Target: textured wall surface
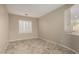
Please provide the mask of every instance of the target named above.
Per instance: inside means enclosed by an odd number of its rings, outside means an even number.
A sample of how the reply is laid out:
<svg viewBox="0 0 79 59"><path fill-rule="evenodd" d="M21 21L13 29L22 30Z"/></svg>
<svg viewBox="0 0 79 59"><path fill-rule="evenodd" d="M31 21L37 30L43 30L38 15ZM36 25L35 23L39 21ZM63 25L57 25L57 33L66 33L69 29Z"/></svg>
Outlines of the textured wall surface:
<svg viewBox="0 0 79 59"><path fill-rule="evenodd" d="M45 15L39 19L39 31L40 37L44 38L50 41L54 41L58 43L63 45L63 44L67 46L71 47L71 42L70 44L71 40L71 36L70 36L66 34L65 35L64 28L64 14L65 10L66 10L72 6L73 5L64 5L63 7L59 8L54 11L51 12L46 15Z"/></svg>
<svg viewBox="0 0 79 59"><path fill-rule="evenodd" d="M0 5L0 53L4 53L5 49L7 45L8 39L8 24L9 26L8 21L8 14L4 5Z"/></svg>
<svg viewBox="0 0 79 59"><path fill-rule="evenodd" d="M37 26L38 28L37 19L33 18L30 18L16 15L9 14L9 18L10 24L9 23L10 29L9 27L10 31L9 29L10 33L9 31L10 38L9 36L11 42L12 41L13 41L27 39L38 38L38 30ZM25 21L29 20L32 21L32 33L19 33L19 20L27 20Z"/></svg>

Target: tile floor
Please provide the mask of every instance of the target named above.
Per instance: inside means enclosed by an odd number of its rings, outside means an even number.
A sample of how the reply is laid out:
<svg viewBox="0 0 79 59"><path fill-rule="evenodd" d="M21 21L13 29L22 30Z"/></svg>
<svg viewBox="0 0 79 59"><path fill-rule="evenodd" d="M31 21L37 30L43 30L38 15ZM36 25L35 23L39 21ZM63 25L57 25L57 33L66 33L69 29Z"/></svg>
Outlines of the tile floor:
<svg viewBox="0 0 79 59"><path fill-rule="evenodd" d="M73 54L75 53L63 47L59 46L55 44L52 44L40 39L30 39L28 40L22 40L14 42L10 42L8 47L6 51L7 54Z"/></svg>

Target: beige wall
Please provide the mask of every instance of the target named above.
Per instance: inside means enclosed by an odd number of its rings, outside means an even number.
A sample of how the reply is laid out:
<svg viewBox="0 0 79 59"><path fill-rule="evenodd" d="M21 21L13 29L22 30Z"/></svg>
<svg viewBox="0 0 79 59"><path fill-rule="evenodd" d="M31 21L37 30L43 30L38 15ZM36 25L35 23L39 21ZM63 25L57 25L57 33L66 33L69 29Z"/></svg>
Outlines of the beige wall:
<svg viewBox="0 0 79 59"><path fill-rule="evenodd" d="M67 46L71 47L71 45L70 40L71 42L70 38L72 37L64 33L64 11L73 5L64 5L64 6L48 14L43 16L43 17L40 18L39 23L39 33L41 38L44 38L50 41L54 41L60 44L63 44Z"/></svg>
<svg viewBox="0 0 79 59"><path fill-rule="evenodd" d="M7 45L8 39L8 15L6 9L4 5L0 5L0 53L3 53L4 52Z"/></svg>
<svg viewBox="0 0 79 59"><path fill-rule="evenodd" d="M70 45L71 43L71 48L72 48L78 52L79 54L79 35L71 35L70 34L71 38L70 41L71 39Z"/></svg>
<svg viewBox="0 0 79 59"><path fill-rule="evenodd" d="M26 17L15 15L9 14L9 18L11 20L9 20L10 22L9 26L10 24L10 31L9 29L10 33L9 32L10 38L9 36L11 42L12 41L13 41L27 39L38 38L38 31L37 26L38 28L37 19L33 18ZM19 20L31 20L32 22L32 33L26 33L20 34L19 31L19 25L18 27L19 23L18 25Z"/></svg>

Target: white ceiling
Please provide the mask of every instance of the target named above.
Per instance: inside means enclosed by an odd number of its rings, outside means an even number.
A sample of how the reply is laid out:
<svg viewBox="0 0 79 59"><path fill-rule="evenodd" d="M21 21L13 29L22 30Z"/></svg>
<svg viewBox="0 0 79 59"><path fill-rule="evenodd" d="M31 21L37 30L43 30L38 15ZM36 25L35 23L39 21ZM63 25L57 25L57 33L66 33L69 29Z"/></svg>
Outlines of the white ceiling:
<svg viewBox="0 0 79 59"><path fill-rule="evenodd" d="M6 5L8 12L9 13L19 15L25 16L26 13L28 15L26 16L33 17L40 17L52 11L53 11L58 8L64 5L62 4L9 4L7 5Z"/></svg>

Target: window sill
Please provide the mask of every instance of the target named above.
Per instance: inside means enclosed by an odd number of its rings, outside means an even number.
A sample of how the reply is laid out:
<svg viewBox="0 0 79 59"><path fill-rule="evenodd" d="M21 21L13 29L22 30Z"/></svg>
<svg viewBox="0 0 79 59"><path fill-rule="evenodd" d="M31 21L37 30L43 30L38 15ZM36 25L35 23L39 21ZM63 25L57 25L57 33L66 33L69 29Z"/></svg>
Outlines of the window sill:
<svg viewBox="0 0 79 59"><path fill-rule="evenodd" d="M79 36L79 32L74 32L70 33L65 33L71 35Z"/></svg>

